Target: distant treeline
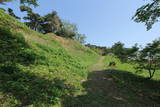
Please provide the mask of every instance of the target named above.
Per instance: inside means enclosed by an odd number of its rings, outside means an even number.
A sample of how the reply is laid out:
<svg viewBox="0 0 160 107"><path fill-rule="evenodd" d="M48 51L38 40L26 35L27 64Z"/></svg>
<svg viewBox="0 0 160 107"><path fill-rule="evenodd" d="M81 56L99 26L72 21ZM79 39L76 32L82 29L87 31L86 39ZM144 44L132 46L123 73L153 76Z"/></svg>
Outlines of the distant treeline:
<svg viewBox="0 0 160 107"><path fill-rule="evenodd" d="M84 45L90 48L96 52L97 53L104 56L109 55L107 54L111 53L111 48L108 48L104 46L99 46L88 44Z"/></svg>
<svg viewBox="0 0 160 107"><path fill-rule="evenodd" d="M120 42L115 43L111 48L103 47L89 44L85 45L90 48L96 52L101 55L110 55L116 57L121 60L122 63L132 63L134 65L137 72L144 71L148 71L149 77L150 80L154 75L156 71L160 70L160 39L156 39L158 40L155 40L151 43L149 43L143 48L139 46L138 45L138 44L133 45L131 48L126 48L124 44Z"/></svg>

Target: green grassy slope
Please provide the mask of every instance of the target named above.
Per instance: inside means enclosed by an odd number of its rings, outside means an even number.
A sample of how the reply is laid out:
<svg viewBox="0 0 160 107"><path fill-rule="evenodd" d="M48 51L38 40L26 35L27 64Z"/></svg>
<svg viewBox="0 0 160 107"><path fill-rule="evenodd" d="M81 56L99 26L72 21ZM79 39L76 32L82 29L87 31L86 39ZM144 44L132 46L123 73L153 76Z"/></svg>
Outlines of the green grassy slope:
<svg viewBox="0 0 160 107"><path fill-rule="evenodd" d="M149 76L148 71L138 72L136 72L135 65L136 64L130 63L123 63L117 58L113 56L106 56L105 60L104 61L105 64L107 69L112 69L124 71L129 72L135 75L144 77L148 77ZM153 79L155 80L159 80L160 78L160 71L157 71L154 76ZM111 61L112 63L112 61L116 62L116 67L110 67L108 66Z"/></svg>
<svg viewBox="0 0 160 107"><path fill-rule="evenodd" d="M22 23L7 15L4 11L0 10L0 106L4 107L8 107L8 106L12 107L25 106L47 107L55 105L60 106L60 101L61 103L66 96L73 96L76 94L80 93L83 89L80 81L86 79L88 73L87 71L89 65L94 64L99 57L96 53L89 49L72 40L68 40L70 44L67 49L60 41L55 39L49 35L44 35L37 32L31 30L26 26Z"/></svg>
<svg viewBox="0 0 160 107"><path fill-rule="evenodd" d="M97 60L98 57L95 57L96 53L97 52L95 52L89 48L82 45L78 42L74 40L60 37L53 34L48 34L48 36L53 38L58 41L59 41L63 48L73 56L71 57L73 57L81 62L81 64L85 65L89 65L94 64ZM93 58L94 57L96 58Z"/></svg>
<svg viewBox="0 0 160 107"><path fill-rule="evenodd" d="M147 106L152 106L159 107L160 101L160 81L160 71L158 71L156 72L154 77L150 80L147 79L148 75L149 77L148 71L138 72L138 74L134 68L135 65L130 63L121 63L119 59L115 57L111 56L106 56L106 58L104 61L104 62L106 65L106 74L107 72L108 76L111 76L114 81L115 82L118 89L120 90L119 93L122 93L124 99L126 96L127 103L131 105L127 107L131 107L138 106L136 107ZM109 62L113 62L112 61L116 62L116 66L114 67L109 67ZM122 102L121 102L122 104L124 103Z"/></svg>

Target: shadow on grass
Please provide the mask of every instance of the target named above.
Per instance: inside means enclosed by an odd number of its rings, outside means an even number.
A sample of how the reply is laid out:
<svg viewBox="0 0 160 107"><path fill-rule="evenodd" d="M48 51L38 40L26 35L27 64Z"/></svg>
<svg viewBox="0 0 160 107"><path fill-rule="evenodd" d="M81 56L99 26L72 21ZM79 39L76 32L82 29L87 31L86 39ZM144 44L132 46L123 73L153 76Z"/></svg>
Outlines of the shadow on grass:
<svg viewBox="0 0 160 107"><path fill-rule="evenodd" d="M36 51L30 47L30 46L26 41L24 37L21 33L15 33L11 32L9 28L2 26L0 26L0 72L11 73L9 74L19 71L18 67L16 66L20 64L20 65L27 66L35 64L39 64L42 60L45 61L45 57L40 55L39 53L36 53Z"/></svg>
<svg viewBox="0 0 160 107"><path fill-rule="evenodd" d="M66 98L64 102L64 107L160 107L160 81L151 80L147 80L144 78L140 76L135 75L126 71L110 70L105 70L101 71L94 71L89 74L88 79L88 80L82 83L86 93L83 95L78 95L80 96Z"/></svg>
<svg viewBox="0 0 160 107"><path fill-rule="evenodd" d="M0 73L0 92L2 92L5 96L5 94L10 97L12 96L14 101L14 102L6 102L12 104L8 106L12 106L15 105L16 107L20 107L29 105L33 105L39 107L40 105L47 104L54 104L60 102L62 97L63 97L70 94L74 91L74 88L70 85L65 83L65 82L66 81L55 78L53 79L47 79L40 77L35 74L28 71L26 72L21 72L9 74L1 72ZM5 103L5 101L7 101L7 97L4 97L4 100L3 97L0 101L1 104Z"/></svg>
<svg viewBox="0 0 160 107"><path fill-rule="evenodd" d="M29 71L25 71L21 69L19 65L28 66L34 64L34 65L39 64L40 60L45 60L45 57L41 56L34 50L29 46L25 39L23 35L18 33L12 33L9 28L4 27L0 25L0 94L5 95L7 95L2 98L0 95L0 107L4 102L8 103L10 104L6 106L11 106L20 107L30 105L36 105L36 107L42 106L44 104L54 104L60 102L61 98L67 95L71 95L74 90L74 87L68 84L63 80L62 80L55 78L45 78L45 76L40 77L39 75ZM11 103L8 99L12 100Z"/></svg>

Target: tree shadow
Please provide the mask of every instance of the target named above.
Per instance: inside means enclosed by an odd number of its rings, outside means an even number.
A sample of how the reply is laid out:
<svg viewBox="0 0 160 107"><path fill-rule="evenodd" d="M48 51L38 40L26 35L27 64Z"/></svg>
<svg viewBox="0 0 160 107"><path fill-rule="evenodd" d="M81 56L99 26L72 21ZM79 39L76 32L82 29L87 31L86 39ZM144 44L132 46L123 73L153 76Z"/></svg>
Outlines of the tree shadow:
<svg viewBox="0 0 160 107"><path fill-rule="evenodd" d="M0 70L1 72L12 73L15 71L19 71L18 67L16 66L19 64L26 66L28 66L34 64L36 60L42 60L46 59L44 57L39 55L36 51L32 49L28 43L26 41L24 37L21 33L12 33L9 28L1 26L0 27Z"/></svg>
<svg viewBox="0 0 160 107"><path fill-rule="evenodd" d="M144 106L151 107L159 107L160 105L160 81L150 80L146 80L146 78L139 76L136 75L126 71L124 71L109 69L111 70L95 71L91 72L88 77L88 80L82 83L82 84L85 89L84 95L81 95L73 97L69 97L65 99L64 103L64 107L146 107Z"/></svg>
<svg viewBox="0 0 160 107"><path fill-rule="evenodd" d="M65 81L57 78L48 79L38 76L30 71L24 72L25 71L21 72L9 74L1 72L0 73L0 92L4 93L2 94L4 95L8 95L6 96L11 97L15 99L13 100L18 102L14 104L13 102L11 103L17 107L27 106L30 105L34 105L38 106L39 103L41 105L46 104L46 105L58 103L61 99L63 97L67 95L69 95L74 91L74 87L70 85L65 83ZM6 100L7 102L7 97L4 97L4 99L1 99L0 103L3 104Z"/></svg>

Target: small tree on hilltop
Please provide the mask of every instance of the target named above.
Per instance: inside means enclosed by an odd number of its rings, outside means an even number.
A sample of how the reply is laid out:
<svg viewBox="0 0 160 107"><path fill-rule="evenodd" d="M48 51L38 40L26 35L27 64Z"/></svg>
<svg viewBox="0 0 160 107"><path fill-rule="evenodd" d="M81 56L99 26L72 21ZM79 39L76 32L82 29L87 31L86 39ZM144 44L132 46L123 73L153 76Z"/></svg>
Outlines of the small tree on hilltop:
<svg viewBox="0 0 160 107"><path fill-rule="evenodd" d="M66 21L62 21L62 25L60 30L57 32L56 33L57 35L62 36L68 38L74 38L76 36L78 29L76 24L71 24L70 22Z"/></svg>
<svg viewBox="0 0 160 107"><path fill-rule="evenodd" d="M28 27L36 31L39 31L40 26L40 22L42 22L42 18L41 17L38 13L34 13L31 8L30 8L26 6L21 6L20 8L22 12L26 12L25 11L27 12L27 17L26 15L23 19L28 21L26 22L25 22Z"/></svg>
<svg viewBox="0 0 160 107"><path fill-rule="evenodd" d="M75 40L76 40L82 44L85 44L85 40L86 38L85 34L81 34L77 33L73 38Z"/></svg>
<svg viewBox="0 0 160 107"><path fill-rule="evenodd" d="M137 68L136 66L137 71L140 71L147 70L149 74L149 79L151 79L154 75L156 71L160 69L160 40L156 40L154 41L153 42L153 43L148 44L144 49L140 51L139 55L137 57L137 61L136 61L138 64Z"/></svg>
<svg viewBox="0 0 160 107"><path fill-rule="evenodd" d="M55 33L59 31L60 31L62 24L61 20L57 14L57 12L56 11L52 11L52 12L48 14L43 17L44 21L43 24L40 25L43 27L44 33L51 33L51 32Z"/></svg>

